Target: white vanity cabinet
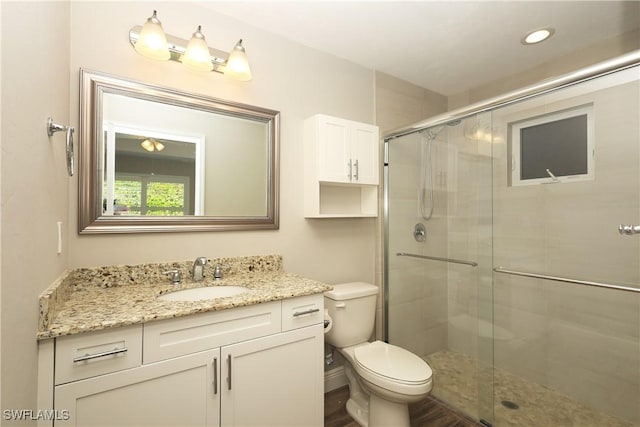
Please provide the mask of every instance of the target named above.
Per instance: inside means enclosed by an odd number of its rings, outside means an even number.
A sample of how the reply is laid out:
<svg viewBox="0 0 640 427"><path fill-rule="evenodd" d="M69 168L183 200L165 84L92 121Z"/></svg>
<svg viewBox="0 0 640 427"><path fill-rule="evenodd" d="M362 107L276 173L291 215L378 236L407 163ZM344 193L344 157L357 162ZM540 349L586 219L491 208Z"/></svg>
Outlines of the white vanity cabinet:
<svg viewBox="0 0 640 427"><path fill-rule="evenodd" d="M216 365L221 350L215 349L100 376L56 386L55 391L55 406L58 411L69 410L69 420L57 420L55 426L219 426L220 395L215 393L214 382L219 375L219 369Z"/></svg>
<svg viewBox="0 0 640 427"><path fill-rule="evenodd" d="M305 217L332 217L377 216L377 190L379 182L379 132L376 126L321 114L308 118L305 122L304 149L305 197Z"/></svg>
<svg viewBox="0 0 640 427"><path fill-rule="evenodd" d="M54 407L58 412L69 411L69 419L57 419L54 424L64 426L321 426L323 422L323 296L319 294L237 308L198 314L105 331L57 338L55 353ZM58 367L66 364L73 374L58 375ZM140 352L135 346L136 336Z"/></svg>

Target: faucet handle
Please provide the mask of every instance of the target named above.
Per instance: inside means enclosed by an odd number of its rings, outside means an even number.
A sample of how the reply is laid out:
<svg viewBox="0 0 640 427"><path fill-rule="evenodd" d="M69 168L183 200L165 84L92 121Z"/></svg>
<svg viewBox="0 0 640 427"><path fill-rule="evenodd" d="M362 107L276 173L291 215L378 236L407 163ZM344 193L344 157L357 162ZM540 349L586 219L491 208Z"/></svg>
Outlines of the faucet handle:
<svg viewBox="0 0 640 427"><path fill-rule="evenodd" d="M214 279L222 279L223 277L223 268L227 268L229 266L217 264L214 268L213 275Z"/></svg>
<svg viewBox="0 0 640 427"><path fill-rule="evenodd" d="M170 281L171 279L172 284L180 284L182 279L181 276L181 272L176 269L172 269L174 270L170 270L162 272L162 274L163 274L169 275Z"/></svg>

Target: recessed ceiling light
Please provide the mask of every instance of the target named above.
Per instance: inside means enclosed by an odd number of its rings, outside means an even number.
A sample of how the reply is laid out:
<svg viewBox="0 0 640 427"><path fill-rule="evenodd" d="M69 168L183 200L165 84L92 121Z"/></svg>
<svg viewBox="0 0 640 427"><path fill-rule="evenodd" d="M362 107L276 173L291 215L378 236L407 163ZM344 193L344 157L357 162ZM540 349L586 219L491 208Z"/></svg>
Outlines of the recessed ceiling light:
<svg viewBox="0 0 640 427"><path fill-rule="evenodd" d="M543 28L528 32L521 40L522 45L526 45L535 44L543 41L547 39L553 35L555 31L553 28Z"/></svg>

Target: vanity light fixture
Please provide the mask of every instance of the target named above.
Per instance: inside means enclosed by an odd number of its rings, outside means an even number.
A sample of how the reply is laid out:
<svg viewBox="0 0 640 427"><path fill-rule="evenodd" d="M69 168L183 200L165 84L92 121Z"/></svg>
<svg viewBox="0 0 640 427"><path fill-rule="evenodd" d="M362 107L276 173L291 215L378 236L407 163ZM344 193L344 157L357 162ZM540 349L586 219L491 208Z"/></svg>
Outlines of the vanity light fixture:
<svg viewBox="0 0 640 427"><path fill-rule="evenodd" d="M154 9L152 16L148 18L144 25L141 27L137 41L134 46L135 50L142 55L152 59L161 60L167 60L170 58L170 54L167 44L167 40L161 23L157 17L157 13Z"/></svg>
<svg viewBox="0 0 640 427"><path fill-rule="evenodd" d="M242 39L240 39L231 52L228 59L225 74L229 75L241 81L246 81L251 80L252 76L244 47L242 45Z"/></svg>
<svg viewBox="0 0 640 427"><path fill-rule="evenodd" d="M530 31L521 39L521 43L524 45L536 44L548 39L555 33L555 29L549 27L543 28Z"/></svg>
<svg viewBox="0 0 640 427"><path fill-rule="evenodd" d="M155 10L144 26L135 26L129 30L129 40L136 51L144 56L155 59L170 60L181 62L187 67L201 71L213 71L225 74L242 81L250 80L252 76L244 47L241 40L236 44L230 53L213 48L208 46L199 26L189 41L164 33Z"/></svg>
<svg viewBox="0 0 640 427"><path fill-rule="evenodd" d="M158 151L158 152L164 150L165 146L160 142L154 139L150 138L146 138L141 144L142 148L143 148L147 151L151 152Z"/></svg>
<svg viewBox="0 0 640 427"><path fill-rule="evenodd" d="M182 63L191 68L200 71L211 71L213 68L213 64L209 53L209 49L206 43L205 38L201 31L201 26L198 26L197 30L193 34L188 44L182 59Z"/></svg>

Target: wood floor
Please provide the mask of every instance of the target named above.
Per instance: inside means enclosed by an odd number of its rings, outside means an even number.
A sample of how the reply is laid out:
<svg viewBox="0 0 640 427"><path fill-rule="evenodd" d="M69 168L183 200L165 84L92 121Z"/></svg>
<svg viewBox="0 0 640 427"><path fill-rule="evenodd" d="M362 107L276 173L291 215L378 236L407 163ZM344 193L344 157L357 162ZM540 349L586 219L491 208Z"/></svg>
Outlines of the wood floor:
<svg viewBox="0 0 640 427"><path fill-rule="evenodd" d="M453 411L437 400L432 398L427 398L426 400L409 406L410 411L411 427L477 427L481 425ZM325 427L360 427L348 414L346 410L346 402L349 395L348 388L346 386L325 394Z"/></svg>

